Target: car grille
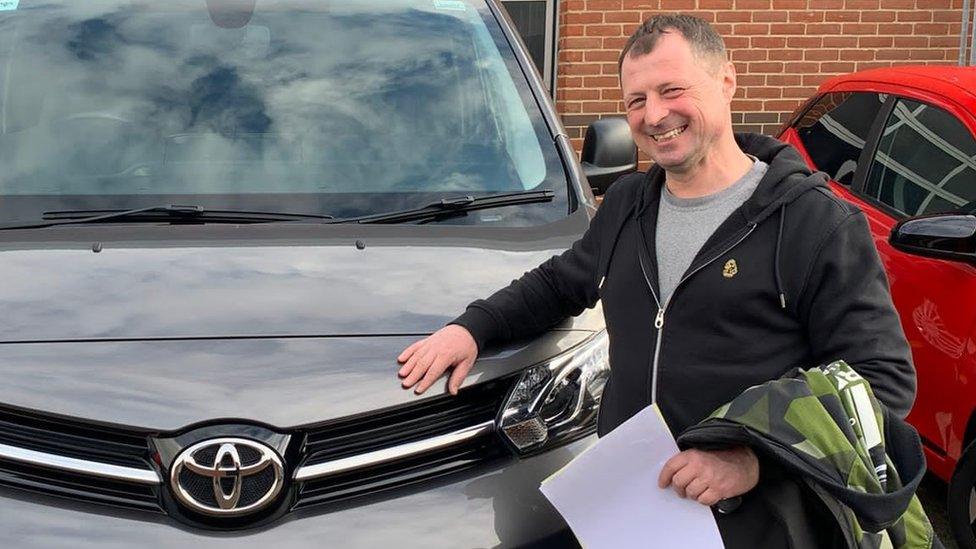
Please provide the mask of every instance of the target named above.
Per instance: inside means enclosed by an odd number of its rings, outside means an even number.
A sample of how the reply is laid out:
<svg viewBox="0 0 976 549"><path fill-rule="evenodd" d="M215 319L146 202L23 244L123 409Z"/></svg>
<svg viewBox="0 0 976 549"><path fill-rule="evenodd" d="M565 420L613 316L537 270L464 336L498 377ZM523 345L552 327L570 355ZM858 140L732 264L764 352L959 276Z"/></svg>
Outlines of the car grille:
<svg viewBox="0 0 976 549"><path fill-rule="evenodd" d="M473 426L490 424L494 421L515 378L507 378L481 384L461 392L456 397L446 395L418 405L400 407L361 418L342 420L308 429L302 466L322 465L353 456L360 456L454 433ZM454 444L308 480L300 483L296 508L376 493L444 476L511 455L496 435L489 434L472 437Z"/></svg>
<svg viewBox="0 0 976 549"><path fill-rule="evenodd" d="M292 508L300 508L412 486L506 458L512 455L494 432L494 421L517 375L466 388L457 397L445 395L419 403L293 430L293 435L302 437L300 455L304 457L296 470L319 468L319 473L295 480L297 498ZM0 484L69 498L164 513L160 490L166 489L151 460L151 432L122 429L0 405Z"/></svg>
<svg viewBox="0 0 976 549"><path fill-rule="evenodd" d="M55 417L7 407L0 407L0 444L17 448L94 463L152 471L149 461L148 433L140 433ZM130 482L61 469L0 457L0 485L8 486L90 501L154 511L160 511L158 486Z"/></svg>

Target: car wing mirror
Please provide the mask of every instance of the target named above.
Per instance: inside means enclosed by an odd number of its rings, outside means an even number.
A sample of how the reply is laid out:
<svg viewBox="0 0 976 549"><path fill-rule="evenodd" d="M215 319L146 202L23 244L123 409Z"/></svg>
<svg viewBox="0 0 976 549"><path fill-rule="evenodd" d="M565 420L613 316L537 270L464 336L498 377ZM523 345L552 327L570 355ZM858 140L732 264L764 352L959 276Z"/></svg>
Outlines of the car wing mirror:
<svg viewBox="0 0 976 549"><path fill-rule="evenodd" d="M889 242L894 248L910 254L958 261L976 264L976 215L966 214L948 213L908 218L900 222L893 228L889 237Z"/></svg>
<svg viewBox="0 0 976 549"><path fill-rule="evenodd" d="M636 171L637 167L637 149L631 136L629 127L625 119L617 117L611 117L594 121L587 129L581 154L581 166L595 195L602 195L616 179L623 175Z"/></svg>

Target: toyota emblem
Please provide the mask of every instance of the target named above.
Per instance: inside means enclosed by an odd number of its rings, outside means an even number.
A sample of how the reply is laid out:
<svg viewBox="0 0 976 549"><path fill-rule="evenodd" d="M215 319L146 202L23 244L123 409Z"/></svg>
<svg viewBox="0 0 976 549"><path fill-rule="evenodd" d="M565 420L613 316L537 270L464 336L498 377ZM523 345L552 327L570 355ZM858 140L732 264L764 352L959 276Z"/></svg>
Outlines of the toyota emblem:
<svg viewBox="0 0 976 549"><path fill-rule="evenodd" d="M283 467L281 459L273 449L262 443L242 438L218 438L203 441L190 446L178 455L171 470L170 483L177 499L188 508L196 512L213 516L238 516L255 512L267 506L280 493L283 483Z"/></svg>

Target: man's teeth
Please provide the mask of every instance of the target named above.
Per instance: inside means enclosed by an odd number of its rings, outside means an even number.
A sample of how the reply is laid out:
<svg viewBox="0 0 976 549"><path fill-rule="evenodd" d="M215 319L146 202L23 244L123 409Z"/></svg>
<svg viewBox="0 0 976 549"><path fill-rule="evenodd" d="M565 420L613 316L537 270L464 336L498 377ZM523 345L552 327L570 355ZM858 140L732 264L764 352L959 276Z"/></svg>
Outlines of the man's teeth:
<svg viewBox="0 0 976 549"><path fill-rule="evenodd" d="M658 142L671 139L681 134L688 127L685 125L671 130L667 132L661 134L651 135L652 139Z"/></svg>

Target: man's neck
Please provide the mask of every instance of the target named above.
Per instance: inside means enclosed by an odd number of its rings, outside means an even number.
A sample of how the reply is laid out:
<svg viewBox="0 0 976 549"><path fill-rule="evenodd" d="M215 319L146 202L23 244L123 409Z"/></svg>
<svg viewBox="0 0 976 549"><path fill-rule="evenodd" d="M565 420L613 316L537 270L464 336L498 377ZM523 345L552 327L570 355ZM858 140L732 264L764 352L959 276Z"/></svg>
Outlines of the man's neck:
<svg viewBox="0 0 976 549"><path fill-rule="evenodd" d="M712 149L707 157L701 160L699 164L689 171L680 173L666 171L666 185L671 194L680 198L696 198L713 194L721 191L729 187L742 178L753 167L754 161L744 153L730 136L722 145Z"/></svg>

